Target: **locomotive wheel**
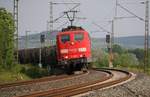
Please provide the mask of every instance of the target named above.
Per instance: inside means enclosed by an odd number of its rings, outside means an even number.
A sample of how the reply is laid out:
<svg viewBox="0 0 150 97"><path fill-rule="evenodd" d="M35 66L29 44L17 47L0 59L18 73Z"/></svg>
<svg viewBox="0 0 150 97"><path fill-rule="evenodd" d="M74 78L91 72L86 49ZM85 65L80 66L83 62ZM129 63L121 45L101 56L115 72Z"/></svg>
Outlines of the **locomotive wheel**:
<svg viewBox="0 0 150 97"><path fill-rule="evenodd" d="M83 72L87 72L88 70L88 64L86 63L84 63L82 69Z"/></svg>
<svg viewBox="0 0 150 97"><path fill-rule="evenodd" d="M76 67L77 70L81 71L83 67L82 64L78 64Z"/></svg>
<svg viewBox="0 0 150 97"><path fill-rule="evenodd" d="M54 69L55 67L51 65L49 65L47 66L48 72L50 75L53 74L54 74Z"/></svg>
<svg viewBox="0 0 150 97"><path fill-rule="evenodd" d="M72 74L73 72L73 65L66 65L65 68L65 72L68 74Z"/></svg>

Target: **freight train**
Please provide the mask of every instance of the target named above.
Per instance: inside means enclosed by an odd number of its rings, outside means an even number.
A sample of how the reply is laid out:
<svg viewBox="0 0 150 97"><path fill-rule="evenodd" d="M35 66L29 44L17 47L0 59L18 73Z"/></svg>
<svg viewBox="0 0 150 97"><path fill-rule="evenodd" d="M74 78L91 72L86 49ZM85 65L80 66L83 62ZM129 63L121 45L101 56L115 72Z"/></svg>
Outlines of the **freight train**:
<svg viewBox="0 0 150 97"><path fill-rule="evenodd" d="M42 64L47 65L53 66L58 66L66 69L66 71L71 72L77 70L86 70L88 66L88 62L89 64L91 61L91 42L90 37L87 31L80 27L70 26L68 27L62 30L62 31L57 34L56 39L56 46L48 47L46 47L42 48L41 53L41 59ZM19 59L20 63L30 63L35 64L39 63L39 48L33 48L35 49L21 50L19 52Z"/></svg>

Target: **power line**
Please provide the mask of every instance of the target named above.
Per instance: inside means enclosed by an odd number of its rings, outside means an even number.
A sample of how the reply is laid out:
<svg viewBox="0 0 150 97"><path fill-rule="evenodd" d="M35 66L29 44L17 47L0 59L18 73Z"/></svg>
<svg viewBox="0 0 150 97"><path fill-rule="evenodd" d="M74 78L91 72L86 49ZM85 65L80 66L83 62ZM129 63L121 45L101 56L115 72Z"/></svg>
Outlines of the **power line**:
<svg viewBox="0 0 150 97"><path fill-rule="evenodd" d="M137 18L143 21L144 21L144 19L138 16L134 13L129 10L121 5L122 4L117 3L118 6L126 11Z"/></svg>
<svg viewBox="0 0 150 97"><path fill-rule="evenodd" d="M149 62L149 58L148 60L149 56L148 54L149 52L149 0L143 1L139 3L144 4L145 4L145 19L142 18L138 16L126 8L122 6L122 5L117 2L117 0L116 1L116 14L117 12L117 6L118 6L126 11L132 15L136 18L137 18L142 21L145 22L145 33L144 48L144 71L146 71L148 67ZM116 15L117 17L117 14Z"/></svg>
<svg viewBox="0 0 150 97"><path fill-rule="evenodd" d="M60 16L54 19L53 18L53 5L74 5L76 6L71 6L73 7L68 10L71 11L78 7L79 5L80 7L80 3L75 3L61 2L50 2L50 23L49 21L50 28L50 32L52 32L53 28L53 23L54 23L60 19L65 15L64 13Z"/></svg>
<svg viewBox="0 0 150 97"><path fill-rule="evenodd" d="M60 29L61 28L65 25L68 24L68 21L64 23L55 29Z"/></svg>
<svg viewBox="0 0 150 97"><path fill-rule="evenodd" d="M91 24L93 24L99 28L104 32L105 32L112 33L101 26L94 22Z"/></svg>

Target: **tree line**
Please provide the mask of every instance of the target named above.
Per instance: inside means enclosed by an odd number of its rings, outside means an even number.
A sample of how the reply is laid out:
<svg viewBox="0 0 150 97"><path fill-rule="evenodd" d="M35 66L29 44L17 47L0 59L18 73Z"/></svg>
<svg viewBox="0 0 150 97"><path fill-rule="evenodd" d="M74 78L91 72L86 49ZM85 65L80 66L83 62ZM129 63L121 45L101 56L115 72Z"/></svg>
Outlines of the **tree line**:
<svg viewBox="0 0 150 97"><path fill-rule="evenodd" d="M5 9L4 8L0 8L0 68L9 69L11 69L14 64L14 35L15 29L13 15Z"/></svg>
<svg viewBox="0 0 150 97"><path fill-rule="evenodd" d="M126 68L131 67L140 68L140 69L144 68L144 49L141 48L129 49L124 48L117 44L113 45L113 50L112 48L113 54L113 66L116 67L128 67ZM107 49L98 49L94 51L93 52L93 56L95 65L99 67L108 67L109 62L108 61L108 56L109 58L108 51ZM149 64L147 68L150 68L150 62L149 60ZM150 48L149 50L149 56L150 54ZM149 58L147 59L150 59L150 55Z"/></svg>

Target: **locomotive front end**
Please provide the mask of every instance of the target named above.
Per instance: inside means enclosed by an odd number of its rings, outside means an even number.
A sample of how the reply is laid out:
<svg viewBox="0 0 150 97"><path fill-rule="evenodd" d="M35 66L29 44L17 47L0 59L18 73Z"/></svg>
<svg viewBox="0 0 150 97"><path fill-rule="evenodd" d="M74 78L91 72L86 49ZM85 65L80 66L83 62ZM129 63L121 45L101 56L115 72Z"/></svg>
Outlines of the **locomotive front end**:
<svg viewBox="0 0 150 97"><path fill-rule="evenodd" d="M57 54L58 64L61 65L65 65L69 66L68 65L72 67L73 68L79 67L80 68L84 66L81 64L86 64L90 62L91 62L91 45L90 38L88 32L84 31L86 30L80 29L78 30L72 30L61 32L57 35Z"/></svg>

